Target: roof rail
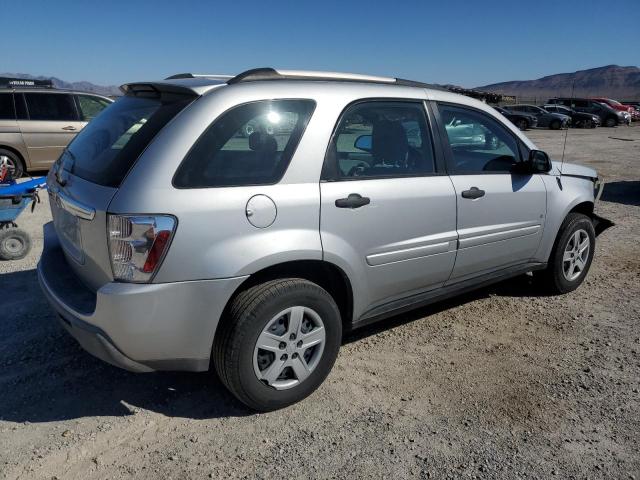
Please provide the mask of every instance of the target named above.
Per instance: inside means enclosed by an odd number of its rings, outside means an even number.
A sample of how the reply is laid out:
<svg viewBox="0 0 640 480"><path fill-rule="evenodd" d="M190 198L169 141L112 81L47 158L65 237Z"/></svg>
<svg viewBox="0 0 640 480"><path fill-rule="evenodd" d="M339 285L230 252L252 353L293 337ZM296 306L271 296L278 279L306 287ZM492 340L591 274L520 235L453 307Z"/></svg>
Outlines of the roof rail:
<svg viewBox="0 0 640 480"><path fill-rule="evenodd" d="M420 82L396 78L346 73L315 71L289 70L277 70L273 68L268 67L264 68L258 68L245 71L228 80L228 84L233 84L253 81L274 80L304 80L362 82L398 85L424 88L439 89L443 89L438 86Z"/></svg>
<svg viewBox="0 0 640 480"><path fill-rule="evenodd" d="M53 83L51 79L26 79L7 77L0 77L0 87L3 88L54 88Z"/></svg>
<svg viewBox="0 0 640 480"><path fill-rule="evenodd" d="M180 79L204 78L223 79L230 79L234 77L230 75L212 74L203 74L183 73L176 74L165 78L165 80Z"/></svg>

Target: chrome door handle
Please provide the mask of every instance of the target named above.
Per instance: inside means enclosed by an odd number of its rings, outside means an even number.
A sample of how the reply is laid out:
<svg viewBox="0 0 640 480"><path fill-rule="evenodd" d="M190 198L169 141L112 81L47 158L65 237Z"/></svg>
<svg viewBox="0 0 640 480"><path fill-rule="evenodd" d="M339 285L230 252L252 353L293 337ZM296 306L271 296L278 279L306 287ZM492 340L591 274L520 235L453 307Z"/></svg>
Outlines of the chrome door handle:
<svg viewBox="0 0 640 480"><path fill-rule="evenodd" d="M476 199L481 197L485 195L485 191L481 190L476 187L471 187L470 190L466 190L461 193L461 194L463 198L472 199Z"/></svg>
<svg viewBox="0 0 640 480"><path fill-rule="evenodd" d="M67 127L63 127L62 130L69 131L75 131L76 129L76 127L72 126L65 126Z"/></svg>

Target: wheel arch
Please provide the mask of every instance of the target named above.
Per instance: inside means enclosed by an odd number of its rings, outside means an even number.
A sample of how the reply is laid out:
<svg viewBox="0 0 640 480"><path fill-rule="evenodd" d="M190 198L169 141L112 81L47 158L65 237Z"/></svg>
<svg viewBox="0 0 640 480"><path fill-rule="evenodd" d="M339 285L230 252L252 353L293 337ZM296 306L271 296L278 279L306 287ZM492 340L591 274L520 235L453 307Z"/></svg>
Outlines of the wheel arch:
<svg viewBox="0 0 640 480"><path fill-rule="evenodd" d="M578 203L571 208L565 215L566 216L571 213L581 213L590 217L593 218L594 210L594 202L588 201L585 201Z"/></svg>
<svg viewBox="0 0 640 480"><path fill-rule="evenodd" d="M302 278L317 284L328 292L334 299L340 311L343 327L345 331L349 330L353 322L353 290L351 281L343 269L330 262L322 260L293 260L268 266L250 275L234 292L229 299L223 311L222 318L224 318L230 306L237 295L248 288L267 281L282 278Z"/></svg>

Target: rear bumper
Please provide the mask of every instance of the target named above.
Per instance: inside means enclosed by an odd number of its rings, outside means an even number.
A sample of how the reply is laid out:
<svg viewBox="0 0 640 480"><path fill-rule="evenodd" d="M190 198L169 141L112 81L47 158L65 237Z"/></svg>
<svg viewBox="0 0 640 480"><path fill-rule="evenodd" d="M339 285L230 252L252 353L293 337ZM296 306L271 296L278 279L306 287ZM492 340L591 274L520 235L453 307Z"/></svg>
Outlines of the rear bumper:
<svg viewBox="0 0 640 480"><path fill-rule="evenodd" d="M75 276L65 258L52 223L47 223L44 228L44 249L38 268L38 278L42 289L49 302L60 318L63 326L88 352L109 363L131 371L176 370L203 371L208 369L212 343L220 316L229 298L246 277L157 284L131 284L114 282L105 284L95 293L86 288Z"/></svg>

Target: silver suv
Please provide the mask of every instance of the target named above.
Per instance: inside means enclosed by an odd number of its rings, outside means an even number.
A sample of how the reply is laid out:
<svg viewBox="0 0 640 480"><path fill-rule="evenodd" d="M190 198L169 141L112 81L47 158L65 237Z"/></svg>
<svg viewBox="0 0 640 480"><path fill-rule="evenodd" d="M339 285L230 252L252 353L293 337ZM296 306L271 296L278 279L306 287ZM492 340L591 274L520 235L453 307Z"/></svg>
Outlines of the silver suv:
<svg viewBox="0 0 640 480"><path fill-rule="evenodd" d="M123 85L125 96L106 109L76 137L50 171L48 181L53 223L45 225L45 248L37 270L41 286L65 328L93 355L131 371L175 370L204 371L214 367L223 383L241 401L255 410L274 410L305 398L321 384L333 366L344 332L489 283L536 270L549 290L566 293L580 286L593 259L596 233L605 225L593 212L598 180L594 169L564 163L563 171L497 111L478 101L415 82L391 78L329 73L256 69L234 77L178 75L165 80Z"/></svg>

